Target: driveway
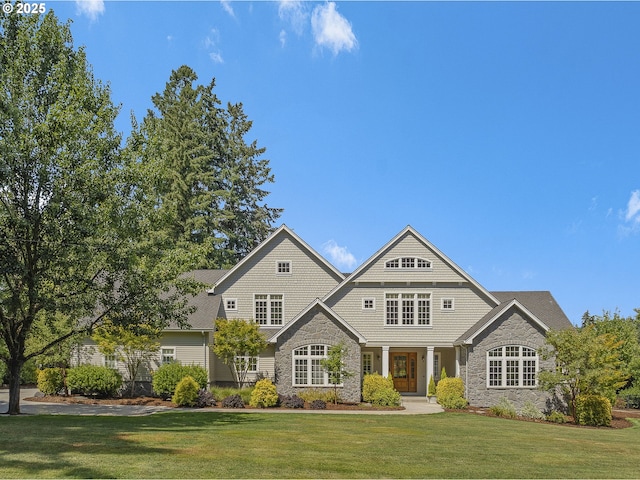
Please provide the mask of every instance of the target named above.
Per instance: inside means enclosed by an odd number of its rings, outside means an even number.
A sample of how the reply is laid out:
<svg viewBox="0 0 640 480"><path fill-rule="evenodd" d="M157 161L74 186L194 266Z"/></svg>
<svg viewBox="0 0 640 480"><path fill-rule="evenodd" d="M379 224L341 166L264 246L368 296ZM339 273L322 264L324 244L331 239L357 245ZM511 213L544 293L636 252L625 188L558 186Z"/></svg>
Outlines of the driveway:
<svg viewBox="0 0 640 480"><path fill-rule="evenodd" d="M25 401L24 398L34 397L38 389L21 389L20 399L21 414L34 415L74 415L137 416L149 415L153 413L171 411L206 412L217 411L210 409L187 409L156 406L120 405L96 405L34 402ZM284 413L339 414L408 415L439 413L444 411L439 405L427 402L426 398L414 396L402 396L402 404L405 410L383 410L379 411L355 410L311 410L289 409L224 409L224 413ZM5 414L8 409L9 390L5 388L0 388L0 413Z"/></svg>

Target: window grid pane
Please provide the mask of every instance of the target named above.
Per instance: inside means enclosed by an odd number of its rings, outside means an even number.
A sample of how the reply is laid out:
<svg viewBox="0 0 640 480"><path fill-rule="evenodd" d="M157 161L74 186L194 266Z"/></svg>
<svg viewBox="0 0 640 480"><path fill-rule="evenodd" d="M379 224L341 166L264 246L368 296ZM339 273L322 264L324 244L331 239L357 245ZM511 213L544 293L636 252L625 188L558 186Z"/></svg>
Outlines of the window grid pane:
<svg viewBox="0 0 640 480"><path fill-rule="evenodd" d="M271 325L281 325L283 320L283 308L282 295L271 295Z"/></svg>
<svg viewBox="0 0 640 480"><path fill-rule="evenodd" d="M404 294L402 296L402 325L412 325L414 322L414 295Z"/></svg>
<svg viewBox="0 0 640 480"><path fill-rule="evenodd" d="M294 365L295 365L294 370L294 385L307 385L308 383L307 377L308 373L307 364L308 360L305 358L296 358Z"/></svg>
<svg viewBox="0 0 640 480"><path fill-rule="evenodd" d="M506 360L506 386L519 386L519 360Z"/></svg>
<svg viewBox="0 0 640 480"><path fill-rule="evenodd" d="M398 311L399 307L398 296L397 294L388 294L386 300L386 325L398 325Z"/></svg>
<svg viewBox="0 0 640 480"><path fill-rule="evenodd" d="M537 364L536 360L522 360L522 386L536 386L536 376Z"/></svg>
<svg viewBox="0 0 640 480"><path fill-rule="evenodd" d="M267 302L267 295L255 295L255 322L261 325L266 325L268 320L267 307L268 303Z"/></svg>
<svg viewBox="0 0 640 480"><path fill-rule="evenodd" d="M401 267L404 268L415 268L415 258L405 257L401 259Z"/></svg>
<svg viewBox="0 0 640 480"><path fill-rule="evenodd" d="M430 299L429 295L419 294L418 297L418 325L430 325Z"/></svg>
<svg viewBox="0 0 640 480"><path fill-rule="evenodd" d="M502 361L498 360L489 360L489 386L502 386Z"/></svg>

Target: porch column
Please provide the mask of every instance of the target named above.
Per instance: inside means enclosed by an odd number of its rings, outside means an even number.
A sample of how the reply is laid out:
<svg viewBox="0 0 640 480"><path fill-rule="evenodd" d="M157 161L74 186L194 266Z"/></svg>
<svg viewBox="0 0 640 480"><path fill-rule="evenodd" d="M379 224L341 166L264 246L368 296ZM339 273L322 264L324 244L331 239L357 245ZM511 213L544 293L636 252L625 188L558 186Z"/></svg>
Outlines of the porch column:
<svg viewBox="0 0 640 480"><path fill-rule="evenodd" d="M434 363L434 347L429 345L426 349L426 382L427 394L428 392L428 387L431 379L433 375Z"/></svg>
<svg viewBox="0 0 640 480"><path fill-rule="evenodd" d="M455 377L460 377L460 356L461 352L460 350L460 346L455 346Z"/></svg>
<svg viewBox="0 0 640 480"><path fill-rule="evenodd" d="M381 372L384 377L387 377L390 371L389 368L389 346L382 346L382 372Z"/></svg>

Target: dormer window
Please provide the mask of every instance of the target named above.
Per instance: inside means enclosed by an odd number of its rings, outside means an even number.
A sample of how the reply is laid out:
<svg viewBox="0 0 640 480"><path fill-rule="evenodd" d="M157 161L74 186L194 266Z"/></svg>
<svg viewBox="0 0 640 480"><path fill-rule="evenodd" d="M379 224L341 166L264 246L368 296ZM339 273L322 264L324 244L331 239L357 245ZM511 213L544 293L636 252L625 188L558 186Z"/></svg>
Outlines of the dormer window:
<svg viewBox="0 0 640 480"><path fill-rule="evenodd" d="M424 270L431 269L431 261L422 258L416 257L402 257L389 260L385 263L385 269L419 269Z"/></svg>

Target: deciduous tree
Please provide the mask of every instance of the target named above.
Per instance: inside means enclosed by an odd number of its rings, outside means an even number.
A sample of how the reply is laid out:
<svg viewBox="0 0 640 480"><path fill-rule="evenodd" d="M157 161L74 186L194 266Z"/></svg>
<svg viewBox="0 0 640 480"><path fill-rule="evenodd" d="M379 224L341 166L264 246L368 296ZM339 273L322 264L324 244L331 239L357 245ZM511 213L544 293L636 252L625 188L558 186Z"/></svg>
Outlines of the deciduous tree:
<svg viewBox="0 0 640 480"><path fill-rule="evenodd" d="M214 354L224 362L231 370L238 387L242 388L245 382L251 364L248 360L259 355L268 345L266 338L260 331L257 323L246 321L242 319L229 319L219 318L215 320L214 344L211 347Z"/></svg>
<svg viewBox="0 0 640 480"><path fill-rule="evenodd" d="M354 373L346 369L344 359L347 354L347 349L343 342L328 348L327 357L320 360L320 364L325 370L328 373L329 381L334 387L334 403L337 403L338 399L337 388L346 378L352 377Z"/></svg>

